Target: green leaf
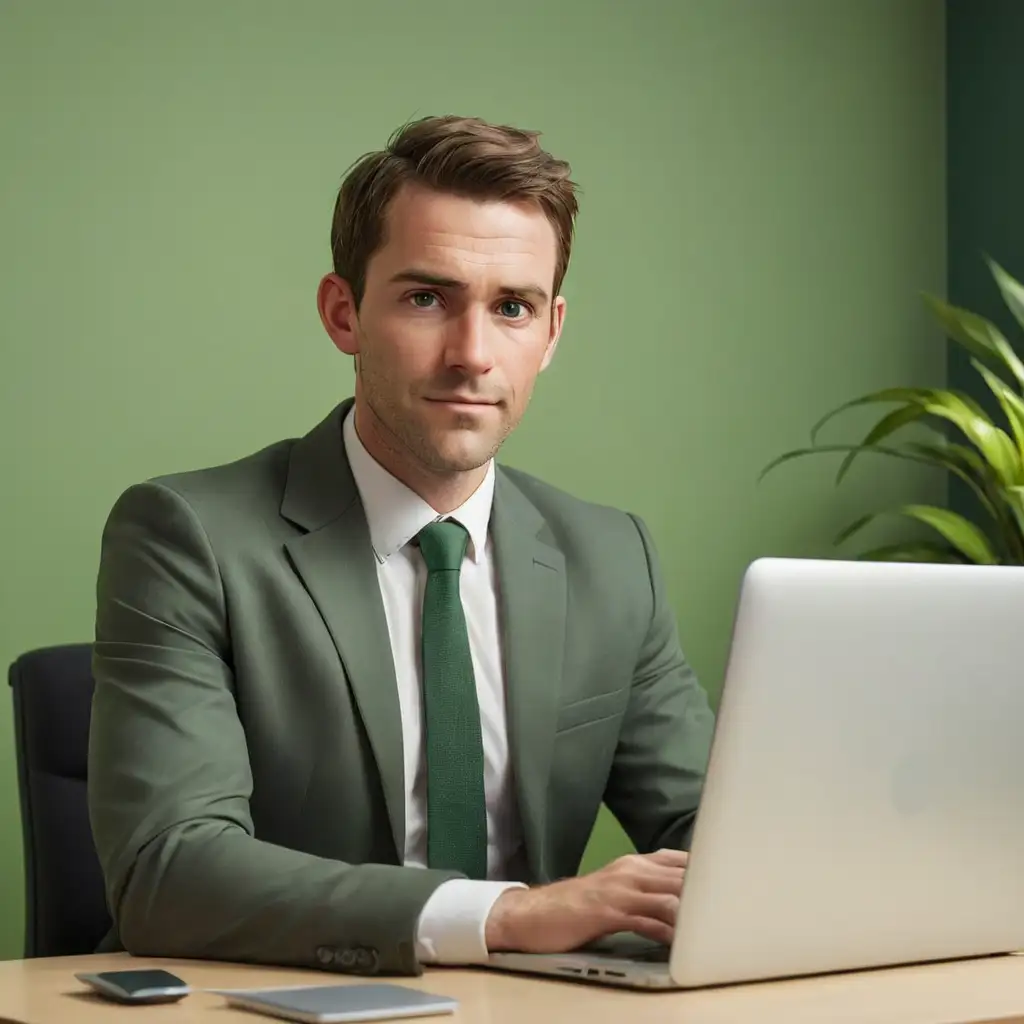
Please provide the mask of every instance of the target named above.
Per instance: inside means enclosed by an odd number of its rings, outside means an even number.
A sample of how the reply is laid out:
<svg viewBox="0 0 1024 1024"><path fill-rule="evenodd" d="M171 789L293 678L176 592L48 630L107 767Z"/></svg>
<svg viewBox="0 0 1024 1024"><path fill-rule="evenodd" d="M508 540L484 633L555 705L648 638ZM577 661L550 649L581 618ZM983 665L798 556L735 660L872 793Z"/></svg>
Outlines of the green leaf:
<svg viewBox="0 0 1024 1024"><path fill-rule="evenodd" d="M963 430L963 425L951 417L955 412L968 424L976 418L993 427L992 423L984 409L970 396L958 391L945 389L897 387L882 389L849 401L823 416L811 429L811 440L813 444L824 425L843 412L859 406L881 403L894 403L915 404L921 407L924 412L953 422Z"/></svg>
<svg viewBox="0 0 1024 1024"><path fill-rule="evenodd" d="M841 482L862 450L877 444L901 428L919 419L925 414L920 404L910 403L887 414L865 436L860 446L849 452L840 466L835 481L837 485Z"/></svg>
<svg viewBox="0 0 1024 1024"><path fill-rule="evenodd" d="M927 525L939 533L971 562L978 564L999 564L999 560L985 534L976 525L957 513L933 506L909 504L889 512L871 513L861 517L840 533L835 542L836 546L847 540L869 523L885 515L896 515L914 519Z"/></svg>
<svg viewBox="0 0 1024 1024"><path fill-rule="evenodd" d="M960 471L966 476L992 486L998 485L991 466L972 448L943 439L936 443L918 441L905 443L905 447L932 459L954 472Z"/></svg>
<svg viewBox="0 0 1024 1024"><path fill-rule="evenodd" d="M991 468L975 450L964 445L944 441L938 444L923 442L908 442L905 447L935 460L968 484L989 516L993 519L996 538L1010 563L1017 564L1024 562L1024 514L1018 519L1010 507L1012 503L1009 492L1020 490L1024 495L1024 488L1004 488L1000 485Z"/></svg>
<svg viewBox="0 0 1024 1024"><path fill-rule="evenodd" d="M886 513L873 512L863 515L856 519L841 531L833 540L833 545L838 547L873 521Z"/></svg>
<svg viewBox="0 0 1024 1024"><path fill-rule="evenodd" d="M1024 328L1024 286L1007 272L997 263L989 258L987 262L1005 303L1019 324Z"/></svg>
<svg viewBox="0 0 1024 1024"><path fill-rule="evenodd" d="M1011 438L994 424L982 408L969 396L954 390L921 388L888 388L850 401L829 413L812 428L811 436L812 444L816 444L816 437L822 426L839 413L857 406L879 402L899 402L919 405L924 414L953 423L978 449L995 470L1002 484L1009 485L1022 482L1022 457Z"/></svg>
<svg viewBox="0 0 1024 1024"><path fill-rule="evenodd" d="M1000 519L1000 514L996 506L1003 492L989 464L973 449L963 445L943 441L939 443L921 442L906 442L904 447L932 464L954 474L970 486L989 514L995 519Z"/></svg>
<svg viewBox="0 0 1024 1024"><path fill-rule="evenodd" d="M1024 365L999 329L987 319L962 308L956 307L933 296L924 296L949 336L967 349L970 353L988 364L1008 383L1024 384Z"/></svg>
<svg viewBox="0 0 1024 1024"><path fill-rule="evenodd" d="M1024 487L1009 488L1020 492L1019 522L1017 515L1009 515L1005 507L1006 490L1000 487L991 468L975 450L966 446L943 441L939 443L909 442L898 448L879 445L867 446L852 444L820 445L789 451L773 460L762 471L758 479L758 483L774 468L788 461L808 455L834 453L860 453L865 452L903 459L954 474L970 487L985 510L995 523L1000 538L1008 556L1015 562L1024 561ZM836 540L839 544L845 536Z"/></svg>
<svg viewBox="0 0 1024 1024"><path fill-rule="evenodd" d="M1007 418L1014 436L1019 452L1024 453L1024 400L995 375L985 368L979 361L972 359L972 364L986 382L998 400Z"/></svg>
<svg viewBox="0 0 1024 1024"><path fill-rule="evenodd" d="M1004 489L1006 502L1017 528L1018 554L1019 559L1024 562L1024 544L1019 543L1024 537L1024 487L1017 486Z"/></svg>
<svg viewBox="0 0 1024 1024"><path fill-rule="evenodd" d="M985 487L986 473L991 474L990 468L973 449L950 444L929 444L922 442L906 442L903 448L890 447L879 445L848 444L818 445L789 451L773 459L759 474L758 483L773 469L786 462L809 455L835 453L870 453L899 458L953 473L966 482L972 488L989 511L996 516ZM972 471L974 466L978 467L977 472Z"/></svg>
<svg viewBox="0 0 1024 1024"><path fill-rule="evenodd" d="M817 436L825 425L840 414L850 409L868 404L883 403L914 403L921 406L931 393L931 389L898 387L883 389L846 402L825 415L812 427L810 435L811 444L816 444Z"/></svg>
<svg viewBox="0 0 1024 1024"><path fill-rule="evenodd" d="M978 526L959 514L947 509L924 505L906 505L900 511L905 515L916 519L932 527L973 562L981 564L998 564L999 560L992 548L989 539Z"/></svg>
<svg viewBox="0 0 1024 1024"><path fill-rule="evenodd" d="M927 542L912 543L908 542L881 546L856 555L857 560L923 562L964 563L964 559L954 548Z"/></svg>
<svg viewBox="0 0 1024 1024"><path fill-rule="evenodd" d="M1021 482L1021 455L1010 437L993 423L976 402L956 392L935 389L924 403L924 408L930 415L953 423L978 449L981 454L992 467L1003 486Z"/></svg>
<svg viewBox="0 0 1024 1024"><path fill-rule="evenodd" d="M922 461L952 473L969 485L987 512L996 521L1003 519L995 503L1000 488L989 466L972 448L951 443L907 442L905 448L920 456Z"/></svg>
<svg viewBox="0 0 1024 1024"><path fill-rule="evenodd" d="M860 444L836 444L832 445L817 445L788 451L773 459L761 472L758 477L759 484L768 473L782 464L807 455L836 453L869 452L902 458L915 462L953 471L957 471L951 466L937 464L933 458L922 454L917 454L899 449L882 446L874 446L866 447Z"/></svg>

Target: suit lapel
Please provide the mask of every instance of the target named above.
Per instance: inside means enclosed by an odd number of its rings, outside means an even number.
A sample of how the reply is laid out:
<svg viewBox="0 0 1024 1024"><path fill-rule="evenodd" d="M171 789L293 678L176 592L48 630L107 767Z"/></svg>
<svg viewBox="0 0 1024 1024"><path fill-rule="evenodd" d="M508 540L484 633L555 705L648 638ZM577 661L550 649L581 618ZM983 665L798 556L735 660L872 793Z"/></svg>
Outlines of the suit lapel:
<svg viewBox="0 0 1024 1024"><path fill-rule="evenodd" d="M563 553L543 539L545 520L503 470L499 469L495 487L493 528L505 666L509 746L528 861L533 879L542 879L545 857L547 794L562 671L566 614L566 584Z"/></svg>
<svg viewBox="0 0 1024 1024"><path fill-rule="evenodd" d="M285 545L295 568L325 622L342 661L377 764L399 863L404 855L404 777L401 720L393 658L367 522L344 450L341 425L351 401L342 404L293 448L281 512L288 519L307 531Z"/></svg>
<svg viewBox="0 0 1024 1024"><path fill-rule="evenodd" d="M345 452L341 424L352 403L343 403L292 448L281 514L306 532L286 542L291 561L324 620L343 664L377 764L399 863L405 848L405 801L401 717L393 659L367 523ZM506 681L509 750L531 877L541 879L545 862L547 794L562 671L566 614L565 556L546 537L546 521L504 470L498 467L492 517Z"/></svg>

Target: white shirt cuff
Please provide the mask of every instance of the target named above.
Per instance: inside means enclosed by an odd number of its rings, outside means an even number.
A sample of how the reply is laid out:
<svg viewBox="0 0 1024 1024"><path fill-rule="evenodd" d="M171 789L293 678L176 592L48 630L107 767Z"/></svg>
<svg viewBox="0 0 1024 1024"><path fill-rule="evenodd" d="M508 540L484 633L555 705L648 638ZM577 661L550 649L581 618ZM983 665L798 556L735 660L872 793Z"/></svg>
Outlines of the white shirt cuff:
<svg viewBox="0 0 1024 1024"><path fill-rule="evenodd" d="M417 928L416 945L418 959L423 963L450 965L485 962L488 956L485 938L485 925L493 905L501 894L511 888L527 888L520 883L461 879L454 879L443 883L433 892L421 912Z"/></svg>

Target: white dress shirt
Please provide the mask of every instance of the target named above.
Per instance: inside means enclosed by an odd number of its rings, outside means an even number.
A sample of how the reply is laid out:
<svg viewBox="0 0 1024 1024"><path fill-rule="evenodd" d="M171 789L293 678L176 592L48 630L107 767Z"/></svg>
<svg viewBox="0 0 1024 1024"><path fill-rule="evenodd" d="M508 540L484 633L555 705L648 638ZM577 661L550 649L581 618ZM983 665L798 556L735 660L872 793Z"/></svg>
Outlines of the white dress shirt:
<svg viewBox="0 0 1024 1024"><path fill-rule="evenodd" d="M356 431L353 409L342 426L345 449L368 523L393 654L401 717L405 789L405 865L425 868L427 859L426 772L423 737L420 642L422 606L427 570L418 546L410 543L424 526L441 519L453 519L465 526L470 538L460 575L460 589L468 632L482 729L488 846L488 880L455 879L436 888L423 910L417 928L417 954L422 961L436 963L471 963L487 958L483 927L494 902L503 891L518 884L504 881L514 860L522 855L522 841L508 761L505 704L505 686L498 619L495 567L489 529L495 473L492 461L482 484L464 504L443 517L369 455Z"/></svg>

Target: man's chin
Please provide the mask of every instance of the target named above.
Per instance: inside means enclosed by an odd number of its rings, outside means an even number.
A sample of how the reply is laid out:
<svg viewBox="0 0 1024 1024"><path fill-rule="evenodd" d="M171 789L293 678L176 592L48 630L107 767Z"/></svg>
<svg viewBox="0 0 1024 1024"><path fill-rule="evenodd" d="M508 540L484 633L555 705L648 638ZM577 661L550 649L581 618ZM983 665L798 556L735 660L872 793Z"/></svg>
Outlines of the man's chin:
<svg viewBox="0 0 1024 1024"><path fill-rule="evenodd" d="M431 446L430 461L432 468L439 472L451 473L470 472L486 465L496 452L498 445L475 435L469 444L466 439L455 439L450 437L438 440Z"/></svg>

